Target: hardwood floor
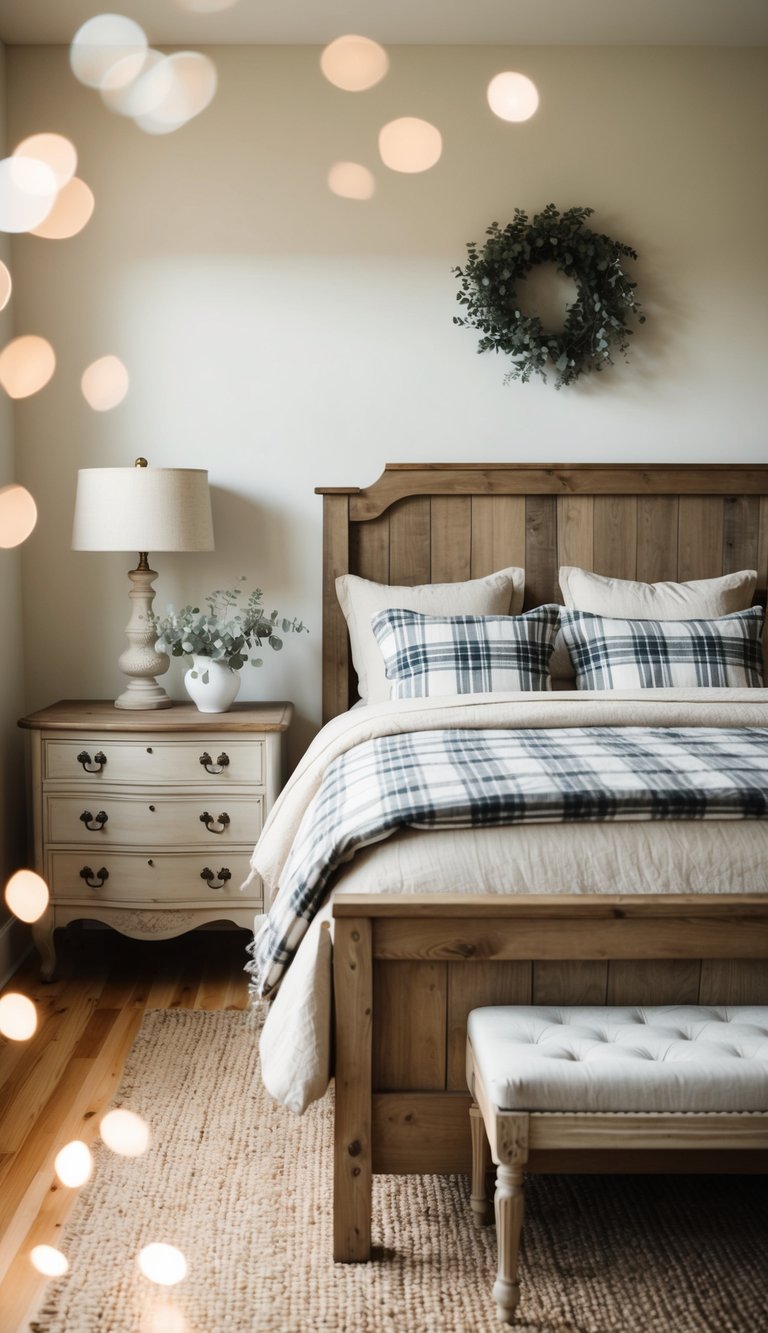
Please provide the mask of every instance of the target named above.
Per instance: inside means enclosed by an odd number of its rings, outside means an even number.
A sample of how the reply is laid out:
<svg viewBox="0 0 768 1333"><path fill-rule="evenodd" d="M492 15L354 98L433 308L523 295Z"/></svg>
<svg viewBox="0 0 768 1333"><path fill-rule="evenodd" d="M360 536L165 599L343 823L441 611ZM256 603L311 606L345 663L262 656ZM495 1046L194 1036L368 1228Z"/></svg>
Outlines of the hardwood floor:
<svg viewBox="0 0 768 1333"><path fill-rule="evenodd" d="M54 1156L67 1141L77 1138L89 1143L97 1137L100 1115L113 1097L144 1011L149 1008L244 1009L247 1003L247 978L243 970L248 933L240 930L193 932L169 941L142 942L77 925L57 934L57 978L47 985L38 979L37 956L33 953L4 989L22 991L35 1001L39 1012L38 1030L30 1041L18 1043L0 1038L0 1328L3 1333L22 1333L38 1305L46 1284L30 1263L29 1252L37 1244L54 1245L78 1193L56 1183L53 1170Z"/></svg>

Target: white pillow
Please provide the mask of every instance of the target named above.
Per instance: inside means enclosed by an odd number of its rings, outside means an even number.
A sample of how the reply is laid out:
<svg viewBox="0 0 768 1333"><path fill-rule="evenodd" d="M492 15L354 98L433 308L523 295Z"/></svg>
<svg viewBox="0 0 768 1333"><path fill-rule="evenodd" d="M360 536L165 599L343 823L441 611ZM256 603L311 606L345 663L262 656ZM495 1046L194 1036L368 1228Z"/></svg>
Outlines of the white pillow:
<svg viewBox="0 0 768 1333"><path fill-rule="evenodd" d="M578 567L562 566L559 571L559 580L566 608L606 617L665 620L712 619L748 609L751 605L757 579L756 570L745 570L719 577L681 583L665 582L651 584L602 576Z"/></svg>
<svg viewBox="0 0 768 1333"><path fill-rule="evenodd" d="M337 596L348 626L353 664L358 678L358 690L361 698L368 703L388 701L390 697L390 683L387 679L382 655L371 628L371 620L380 612L393 608L402 608L428 615L497 615L518 614L522 609L524 590L524 571L517 567L509 567L482 578L461 582L408 586L384 585L348 574L336 578Z"/></svg>
<svg viewBox="0 0 768 1333"><path fill-rule="evenodd" d="M756 570L745 570L719 577L680 583L670 581L652 584L603 576L579 567L560 566L559 581L566 608L606 617L634 619L679 620L700 618L714 619L750 608L757 581ZM573 670L561 631L558 635L550 666L553 678L573 677Z"/></svg>

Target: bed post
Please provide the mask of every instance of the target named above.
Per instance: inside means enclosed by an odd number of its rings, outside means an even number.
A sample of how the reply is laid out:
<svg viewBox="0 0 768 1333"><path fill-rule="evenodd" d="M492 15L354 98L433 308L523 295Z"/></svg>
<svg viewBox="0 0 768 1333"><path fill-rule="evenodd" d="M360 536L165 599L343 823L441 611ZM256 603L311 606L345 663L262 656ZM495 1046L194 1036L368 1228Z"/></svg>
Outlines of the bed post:
<svg viewBox="0 0 768 1333"><path fill-rule="evenodd" d="M371 1147L372 977L372 929L370 919L346 918L335 921L334 960L334 987L336 1022L334 1169L334 1233L333 1256L336 1262L366 1261L370 1258L372 1161Z"/></svg>
<svg viewBox="0 0 768 1333"><path fill-rule="evenodd" d="M323 682L322 715L324 722L348 709L350 702L350 669L347 627L336 596L335 578L349 571L349 498L357 488L339 489L317 488L316 493L323 494L323 592L322 596L323 614L322 674Z"/></svg>

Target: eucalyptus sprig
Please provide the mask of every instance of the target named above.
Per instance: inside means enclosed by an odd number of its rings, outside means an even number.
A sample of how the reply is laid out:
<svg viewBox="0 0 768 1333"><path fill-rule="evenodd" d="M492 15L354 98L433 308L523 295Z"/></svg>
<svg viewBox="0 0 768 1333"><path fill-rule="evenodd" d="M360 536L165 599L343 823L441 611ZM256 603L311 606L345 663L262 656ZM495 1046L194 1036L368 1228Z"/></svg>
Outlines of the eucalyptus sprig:
<svg viewBox="0 0 768 1333"><path fill-rule="evenodd" d="M263 657L249 657L250 650L267 645L277 652L283 648L282 634L309 632L300 620L283 616L276 610L267 613L263 604L263 591L258 588L252 589L243 605L244 589L236 587L216 590L203 597L207 612L190 604L177 611L170 605L162 618L150 612L149 622L157 634L157 648L175 657L199 656L222 662L235 670L240 670L247 662L256 667L263 665ZM237 583L247 582L245 576L241 576Z"/></svg>
<svg viewBox="0 0 768 1333"><path fill-rule="evenodd" d="M613 364L613 349L626 356L632 331L627 322L630 315L645 320L635 293L636 284L626 274L624 260L638 258L633 248L583 225L594 210L575 206L562 213L551 202L530 221L525 211L515 208L513 221L502 227L495 221L486 229L487 240L481 245L468 241L466 264L451 271L461 279L457 300L467 310L464 317L454 316L453 323L481 331L477 352L493 351L506 353L514 362L504 379L528 382L534 373L546 380L549 361L555 366L557 388L574 383L583 373ZM518 287L536 264L551 262L577 285L577 300L568 308L561 331L546 331L539 316L522 311Z"/></svg>

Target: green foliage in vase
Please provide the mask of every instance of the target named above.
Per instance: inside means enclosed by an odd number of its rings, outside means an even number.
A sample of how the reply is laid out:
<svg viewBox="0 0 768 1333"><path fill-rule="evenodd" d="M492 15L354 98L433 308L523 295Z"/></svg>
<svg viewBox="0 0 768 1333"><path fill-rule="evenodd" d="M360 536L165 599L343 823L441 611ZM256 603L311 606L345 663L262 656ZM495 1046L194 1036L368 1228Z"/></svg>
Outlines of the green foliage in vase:
<svg viewBox="0 0 768 1333"><path fill-rule="evenodd" d="M478 353L490 350L507 354L514 363L504 379L528 382L534 373L546 380L548 364L554 365L556 389L574 383L583 373L613 364L611 352L615 349L626 358L632 329L628 325L628 316L636 316L640 324L645 318L635 294L636 284L627 276L625 260L638 258L634 249L584 226L593 209L573 207L561 213L552 202L530 220L524 211L515 208L513 221L502 227L495 221L486 229L487 240L481 245L468 241L466 265L451 270L461 280L457 300L467 310L463 317L454 316L453 323L480 331ZM520 285L536 264L551 263L577 286L577 299L568 308L563 328L558 332L546 331L539 316L521 310Z"/></svg>
<svg viewBox="0 0 768 1333"><path fill-rule="evenodd" d="M262 589L256 588L246 596L242 587L214 590L203 599L207 612L189 604L177 611L170 605L162 618L151 612L150 624L157 634L157 648L175 657L198 656L221 662L238 671L248 662L254 666L263 666L263 657L249 657L250 652L266 644L276 652L284 648L282 635L309 632L300 620L284 617L276 610L269 612L264 609ZM245 576L240 576L239 583L245 583Z"/></svg>

